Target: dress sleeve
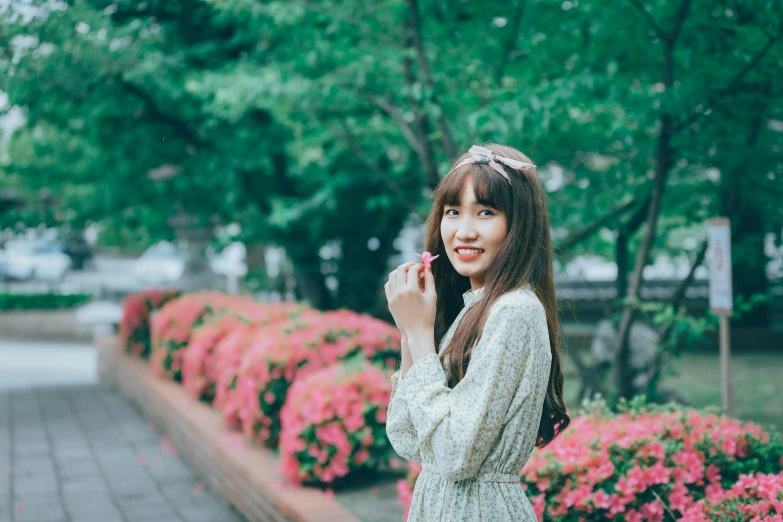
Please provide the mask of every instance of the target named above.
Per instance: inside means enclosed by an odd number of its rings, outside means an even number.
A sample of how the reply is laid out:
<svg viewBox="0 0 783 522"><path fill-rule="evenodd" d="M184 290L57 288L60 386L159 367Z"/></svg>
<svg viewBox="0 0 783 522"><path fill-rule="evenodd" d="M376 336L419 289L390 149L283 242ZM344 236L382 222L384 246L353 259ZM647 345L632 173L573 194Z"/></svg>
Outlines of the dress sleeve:
<svg viewBox="0 0 783 522"><path fill-rule="evenodd" d="M526 304L498 303L491 310L478 343L474 346L465 376L453 389L448 387L446 374L440 363L438 354L430 354L414 362L404 379L409 415L419 440L419 446L429 445L434 456L434 470L452 480L464 480L476 475L502 428L511 402L518 390L522 393L530 393L532 384L524 381L532 374L525 369L531 364L535 364L536 344L530 337L535 330L530 328L531 321L539 321L540 317L529 317L535 310Z"/></svg>
<svg viewBox="0 0 783 522"><path fill-rule="evenodd" d="M402 457L421 465L421 459L418 440L412 423L409 414L405 396L405 383L407 379L400 379L400 370L391 376L392 390L387 412L386 429L387 436L394 450Z"/></svg>

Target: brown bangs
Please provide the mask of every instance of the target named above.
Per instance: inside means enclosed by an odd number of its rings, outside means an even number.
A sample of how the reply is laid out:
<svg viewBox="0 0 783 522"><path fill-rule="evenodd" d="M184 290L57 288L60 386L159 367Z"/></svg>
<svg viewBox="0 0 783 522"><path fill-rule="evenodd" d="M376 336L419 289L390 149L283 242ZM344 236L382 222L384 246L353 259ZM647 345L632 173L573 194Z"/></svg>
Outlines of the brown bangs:
<svg viewBox="0 0 783 522"><path fill-rule="evenodd" d="M500 176L497 171L485 164L468 164L456 169L442 180L439 190L439 199L438 203L441 214L445 206L459 206L461 193L465 182L468 177L472 177L476 200L481 204L504 212L509 220L512 218L513 205L511 188L507 180Z"/></svg>

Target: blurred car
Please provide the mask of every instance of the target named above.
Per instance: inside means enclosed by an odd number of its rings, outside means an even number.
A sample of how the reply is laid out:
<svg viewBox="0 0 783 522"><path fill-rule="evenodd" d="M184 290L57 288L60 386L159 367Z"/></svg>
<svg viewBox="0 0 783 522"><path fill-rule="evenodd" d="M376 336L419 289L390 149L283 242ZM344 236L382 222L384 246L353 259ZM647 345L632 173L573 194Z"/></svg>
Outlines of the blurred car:
<svg viewBox="0 0 783 522"><path fill-rule="evenodd" d="M163 241L148 248L133 265L133 271L134 275L144 282L151 283L160 283L175 282L181 278L185 270L186 256L181 250L171 243Z"/></svg>
<svg viewBox="0 0 783 522"><path fill-rule="evenodd" d="M210 267L214 273L230 276L242 277L247 274L247 267L245 263L246 253L246 249L244 244L240 242L233 242L225 247L222 251L209 257L209 261Z"/></svg>
<svg viewBox="0 0 783 522"><path fill-rule="evenodd" d="M59 249L58 245L51 241L45 240L11 240L6 242L3 254L3 261L5 277L25 281L34 279L56 281L62 280L71 268L72 264L71 259Z"/></svg>
<svg viewBox="0 0 783 522"><path fill-rule="evenodd" d="M77 270L83 270L88 264L92 262L94 256L91 248L84 238L79 235L70 235L63 239L54 241L54 242L62 252L70 257L72 262L72 269Z"/></svg>
<svg viewBox="0 0 783 522"><path fill-rule="evenodd" d="M188 255L175 245L169 242L163 241L148 248L134 264L133 271L136 277L146 283L173 283L180 279L184 273ZM210 269L217 274L241 277L247 273L247 267L244 261L246 253L243 243L236 242L227 246L219 253L206 252Z"/></svg>

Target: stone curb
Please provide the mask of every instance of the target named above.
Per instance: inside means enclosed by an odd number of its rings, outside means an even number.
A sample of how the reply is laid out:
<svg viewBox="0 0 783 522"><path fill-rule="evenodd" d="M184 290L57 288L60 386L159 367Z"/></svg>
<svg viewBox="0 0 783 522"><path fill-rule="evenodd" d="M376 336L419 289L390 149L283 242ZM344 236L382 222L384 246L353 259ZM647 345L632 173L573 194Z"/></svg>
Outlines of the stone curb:
<svg viewBox="0 0 783 522"><path fill-rule="evenodd" d="M16 338L43 340L63 340L89 342L93 335L90 327L79 324L76 320L76 312L74 308L65 310L44 310L10 311L0 312L0 331L4 336Z"/></svg>
<svg viewBox="0 0 783 522"><path fill-rule="evenodd" d="M220 412L191 398L179 384L155 378L150 372L146 363L123 352L115 336L95 335L94 342L98 355L98 373L104 385L116 389L140 408L146 417L162 429L177 449L178 455L202 475L208 486L230 503L251 522L360 522L359 519L317 488L290 486L279 469L278 460L269 449L236 443L237 433L229 430L223 423Z"/></svg>

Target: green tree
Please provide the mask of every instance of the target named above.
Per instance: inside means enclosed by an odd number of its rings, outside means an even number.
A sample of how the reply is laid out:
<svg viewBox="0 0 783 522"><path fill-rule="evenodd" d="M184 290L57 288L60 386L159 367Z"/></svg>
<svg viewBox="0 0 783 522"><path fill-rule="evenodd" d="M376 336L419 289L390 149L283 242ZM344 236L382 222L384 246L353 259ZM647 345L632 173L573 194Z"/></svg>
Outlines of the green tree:
<svg viewBox="0 0 783 522"><path fill-rule="evenodd" d="M640 304L639 292L645 267L654 255L687 253L697 266L705 259L699 245L684 245L676 229L698 230L705 219L719 214L732 216L737 301L756 303L739 321L764 327L768 291L762 237L781 228L781 77L781 5L778 1L633 0L611 5L593 0L449 2L439 0L254 2L246 0L80 1L52 10L43 3L37 16L25 21L6 6L1 26L0 87L27 117L11 141L6 171L33 200L47 188L65 210L46 218L82 224L96 220L115 230L130 230L138 242L169 236L166 221L180 206L210 222L240 222L250 243L281 245L294 264L300 295L323 309L344 306L388 316L382 289L393 240L408 218L421 221L428 210L427 198L453 160L472 144L490 140L514 144L536 161L548 192L558 256L563 261L589 251L618 262L617 296L623 308L617 319L621 346L615 366L614 388L621 397L635 393L628 361L627 335L636 319L658 324L673 346L698 338L709 317L682 318L679 293L667 302ZM327 264L318 256L321 246L339 243L343 256ZM324 271L340 281L337 293L326 288Z"/></svg>

